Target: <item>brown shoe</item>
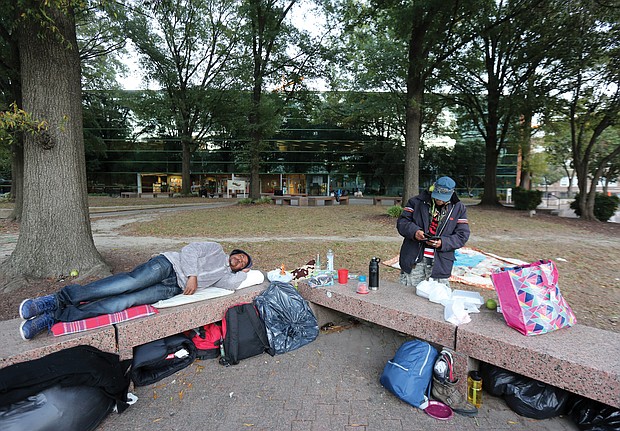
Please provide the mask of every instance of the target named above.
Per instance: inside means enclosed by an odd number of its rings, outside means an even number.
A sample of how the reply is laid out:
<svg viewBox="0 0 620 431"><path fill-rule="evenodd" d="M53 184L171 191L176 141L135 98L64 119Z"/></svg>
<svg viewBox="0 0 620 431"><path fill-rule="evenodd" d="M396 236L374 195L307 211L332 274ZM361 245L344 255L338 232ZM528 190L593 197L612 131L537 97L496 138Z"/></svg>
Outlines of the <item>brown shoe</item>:
<svg viewBox="0 0 620 431"><path fill-rule="evenodd" d="M465 416L472 417L478 415L478 409L474 406L466 401L466 399L457 391L456 384L458 380L453 382L441 382L433 376L433 380L431 393L433 397L447 405L456 413Z"/></svg>

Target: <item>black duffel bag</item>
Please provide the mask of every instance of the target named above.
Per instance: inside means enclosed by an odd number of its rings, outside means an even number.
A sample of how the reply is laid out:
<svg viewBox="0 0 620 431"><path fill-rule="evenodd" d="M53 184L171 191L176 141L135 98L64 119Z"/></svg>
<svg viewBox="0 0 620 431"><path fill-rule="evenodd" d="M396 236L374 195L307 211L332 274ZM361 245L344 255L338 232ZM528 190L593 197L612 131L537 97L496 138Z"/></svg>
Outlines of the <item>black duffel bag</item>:
<svg viewBox="0 0 620 431"><path fill-rule="evenodd" d="M131 373L131 378L136 386L145 386L156 382L190 365L196 359L196 347L188 337L183 334L179 334L167 337L135 347L133 353L133 359Z"/></svg>

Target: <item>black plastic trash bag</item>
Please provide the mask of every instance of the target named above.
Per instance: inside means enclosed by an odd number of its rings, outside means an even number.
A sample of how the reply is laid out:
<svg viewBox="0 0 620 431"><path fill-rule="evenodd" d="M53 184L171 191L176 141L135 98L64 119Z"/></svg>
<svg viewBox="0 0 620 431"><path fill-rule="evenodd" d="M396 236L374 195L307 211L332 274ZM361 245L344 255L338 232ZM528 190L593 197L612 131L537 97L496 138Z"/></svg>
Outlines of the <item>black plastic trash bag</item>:
<svg viewBox="0 0 620 431"><path fill-rule="evenodd" d="M565 414L568 409L571 394L564 390L532 379L528 379L509 384L504 399L507 405L515 412L522 416L535 419L546 419Z"/></svg>
<svg viewBox="0 0 620 431"><path fill-rule="evenodd" d="M297 349L315 340L319 333L318 321L306 301L301 295L291 284L275 281L262 293L256 297L254 301L259 313L265 324L270 345L277 355Z"/></svg>
<svg viewBox="0 0 620 431"><path fill-rule="evenodd" d="M508 406L519 415L535 419L546 419L564 414L568 411L571 394L564 390L489 364L481 364L480 368L482 374L484 390L495 396L502 396Z"/></svg>
<svg viewBox="0 0 620 431"><path fill-rule="evenodd" d="M615 408L596 401L581 397L575 397L576 399L569 411L568 415L573 420L580 430L589 431L620 431L620 409Z"/></svg>
<svg viewBox="0 0 620 431"><path fill-rule="evenodd" d="M482 380L482 386L484 391L496 397L503 397L507 392L507 386L523 380L527 380L526 378L514 373L487 363L480 363L480 373Z"/></svg>
<svg viewBox="0 0 620 431"><path fill-rule="evenodd" d="M19 402L0 407L0 430L5 431L90 431L96 429L99 424L113 409L115 401L104 393L99 387L77 386L63 387L57 385L46 389Z"/></svg>

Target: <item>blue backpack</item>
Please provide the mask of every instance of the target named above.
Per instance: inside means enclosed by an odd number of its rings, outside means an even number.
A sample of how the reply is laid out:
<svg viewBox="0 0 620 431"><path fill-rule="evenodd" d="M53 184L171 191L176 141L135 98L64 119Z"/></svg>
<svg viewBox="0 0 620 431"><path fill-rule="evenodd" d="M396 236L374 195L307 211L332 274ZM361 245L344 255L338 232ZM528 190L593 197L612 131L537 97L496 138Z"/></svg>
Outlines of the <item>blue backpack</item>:
<svg viewBox="0 0 620 431"><path fill-rule="evenodd" d="M387 389L402 400L415 407L425 409L428 404L428 394L431 386L433 367L438 354L437 350L428 343L420 340L412 340L402 344L395 354L392 360L388 361L380 378L380 383Z"/></svg>

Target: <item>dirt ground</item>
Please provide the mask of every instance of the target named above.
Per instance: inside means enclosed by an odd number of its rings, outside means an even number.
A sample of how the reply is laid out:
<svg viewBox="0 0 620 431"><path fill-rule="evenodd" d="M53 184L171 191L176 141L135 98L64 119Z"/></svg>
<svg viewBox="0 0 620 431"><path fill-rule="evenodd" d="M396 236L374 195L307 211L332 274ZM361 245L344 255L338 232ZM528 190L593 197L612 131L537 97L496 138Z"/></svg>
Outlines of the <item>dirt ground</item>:
<svg viewBox="0 0 620 431"><path fill-rule="evenodd" d="M468 246L489 250L500 255L520 258L544 255L555 258L564 257L568 261L559 263L561 289L577 316L579 323L616 332L620 330L620 224L595 222L587 223L577 219L563 218L539 213L536 217L538 222L561 226L560 233L555 233L548 250L544 249L548 240L539 242L520 238L519 249L522 256L513 256L515 235L502 226L489 233L481 232L471 238ZM182 239L126 236L123 227L126 223L152 220L155 215L134 215L126 218L112 217L93 220L93 231L97 246L114 273L129 270L148 259L154 250L174 249ZM18 317L18 306L23 299L56 291L72 280L46 279L42 280L29 280L25 286L16 291L0 294L0 321ZM16 237L19 228L16 224L0 219L0 237ZM587 271L571 273L571 263L587 258ZM375 220L377 225L393 226L395 220L378 215ZM591 236L602 238L605 245L598 249L595 245L585 245ZM279 267L279 260L262 259L261 268ZM491 210L493 218L501 219L504 209ZM10 252L0 249L0 258L4 259ZM385 272L386 276L394 279L398 274ZM485 298L494 292L481 292ZM532 230L532 236L536 237L538 233ZM89 282L87 278L79 283Z"/></svg>

